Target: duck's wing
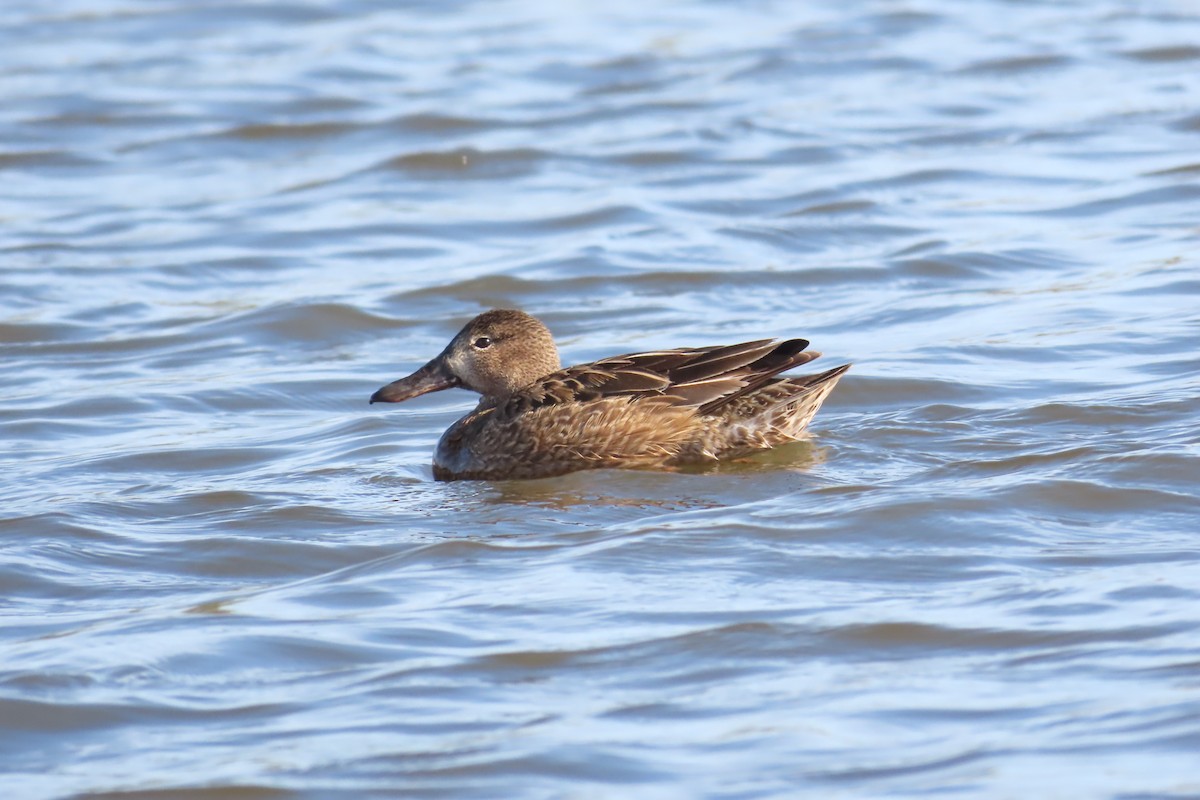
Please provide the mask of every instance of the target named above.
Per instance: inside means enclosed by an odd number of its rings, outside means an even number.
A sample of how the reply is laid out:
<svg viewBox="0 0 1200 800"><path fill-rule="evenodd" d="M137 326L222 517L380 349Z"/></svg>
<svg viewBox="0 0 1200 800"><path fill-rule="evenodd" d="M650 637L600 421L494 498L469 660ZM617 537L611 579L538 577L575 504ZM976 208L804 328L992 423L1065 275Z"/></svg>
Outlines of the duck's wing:
<svg viewBox="0 0 1200 800"><path fill-rule="evenodd" d="M804 351L810 343L805 339L775 340L767 339L731 345L658 351L623 355L571 367L551 374L520 390L511 397L505 408L510 413L556 404L587 401L616 396L659 398L672 404L694 406L702 414L710 413L769 382L774 375L818 358L820 353Z"/></svg>

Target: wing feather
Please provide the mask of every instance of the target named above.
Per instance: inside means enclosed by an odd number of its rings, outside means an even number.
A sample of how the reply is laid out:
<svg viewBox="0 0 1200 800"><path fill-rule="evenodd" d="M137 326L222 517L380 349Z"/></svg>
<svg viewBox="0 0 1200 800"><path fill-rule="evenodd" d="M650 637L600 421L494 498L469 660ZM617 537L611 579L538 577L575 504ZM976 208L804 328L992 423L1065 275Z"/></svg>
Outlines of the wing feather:
<svg viewBox="0 0 1200 800"><path fill-rule="evenodd" d="M571 367L551 374L516 392L505 405L504 412L513 414L542 406L573 402L586 402L606 397L657 398L674 404L694 407L702 414L709 414L771 381L773 376L818 357L819 353L803 352L810 342L803 339L761 340L729 345L627 354Z"/></svg>

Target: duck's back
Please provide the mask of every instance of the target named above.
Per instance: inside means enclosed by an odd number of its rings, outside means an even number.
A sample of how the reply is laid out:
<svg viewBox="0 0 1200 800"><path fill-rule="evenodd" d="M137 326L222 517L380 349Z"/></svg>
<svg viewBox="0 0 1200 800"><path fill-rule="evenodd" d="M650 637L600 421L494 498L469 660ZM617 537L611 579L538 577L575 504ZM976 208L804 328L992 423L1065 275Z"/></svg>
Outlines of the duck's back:
<svg viewBox="0 0 1200 800"><path fill-rule="evenodd" d="M809 342L797 339L780 342L765 340L735 345L629 354L560 370L506 397L484 404L450 428L439 442L433 470L439 479L546 477L583 469L611 467L674 467L743 455L796 440L848 366L800 379L781 379L773 376L820 356L803 350Z"/></svg>

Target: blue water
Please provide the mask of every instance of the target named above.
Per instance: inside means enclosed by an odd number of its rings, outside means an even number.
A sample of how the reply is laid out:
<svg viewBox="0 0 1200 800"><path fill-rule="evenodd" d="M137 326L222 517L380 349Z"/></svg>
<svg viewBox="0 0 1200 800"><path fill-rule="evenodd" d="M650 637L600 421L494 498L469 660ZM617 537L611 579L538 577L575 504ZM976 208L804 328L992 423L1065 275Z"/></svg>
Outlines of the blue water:
<svg viewBox="0 0 1200 800"><path fill-rule="evenodd" d="M0 23L0 603L0 784L14 798L540 797L1197 797L1200 787L1200 14L1192 2L607 3L602 7L525 2L380 4L347 0L228 5L190 0L16 0ZM700 473L590 472L539 481L435 483L429 463L439 434L474 403L462 390L368 407L370 392L435 356L466 319L490 307L519 307L547 321L568 364L635 350L802 336L826 355L814 367L855 363L811 426L811 440Z"/></svg>

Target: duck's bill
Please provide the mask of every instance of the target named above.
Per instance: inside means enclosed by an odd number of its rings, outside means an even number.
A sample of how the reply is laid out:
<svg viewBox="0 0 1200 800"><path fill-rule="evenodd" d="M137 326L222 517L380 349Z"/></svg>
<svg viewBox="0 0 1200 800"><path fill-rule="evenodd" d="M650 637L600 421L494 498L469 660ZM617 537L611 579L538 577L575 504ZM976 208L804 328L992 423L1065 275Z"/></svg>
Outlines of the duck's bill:
<svg viewBox="0 0 1200 800"><path fill-rule="evenodd" d="M383 386L371 396L370 403L381 402L396 403L431 392L455 387L460 385L459 379L448 371L441 359L435 359L411 375Z"/></svg>

